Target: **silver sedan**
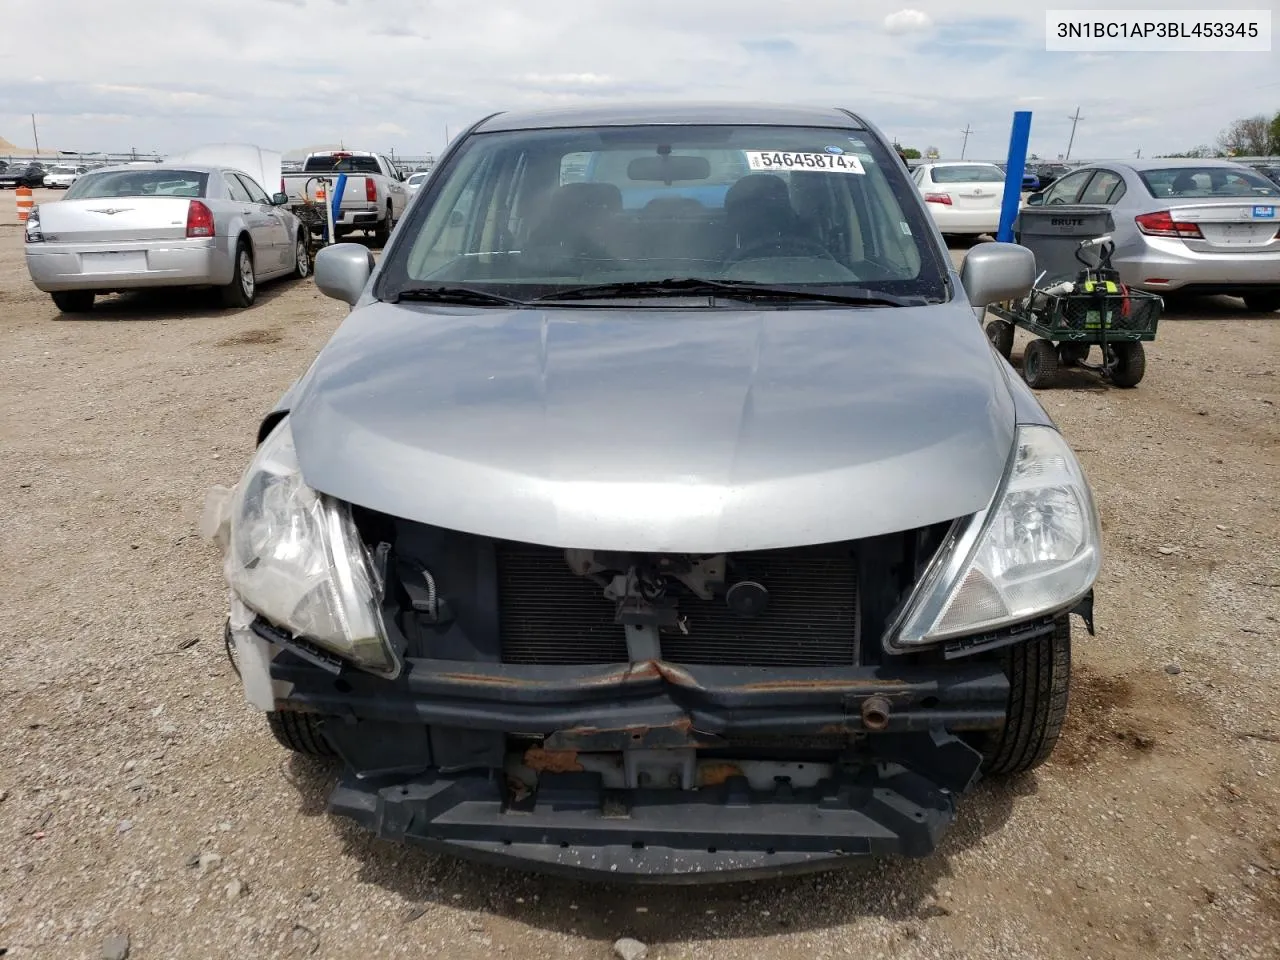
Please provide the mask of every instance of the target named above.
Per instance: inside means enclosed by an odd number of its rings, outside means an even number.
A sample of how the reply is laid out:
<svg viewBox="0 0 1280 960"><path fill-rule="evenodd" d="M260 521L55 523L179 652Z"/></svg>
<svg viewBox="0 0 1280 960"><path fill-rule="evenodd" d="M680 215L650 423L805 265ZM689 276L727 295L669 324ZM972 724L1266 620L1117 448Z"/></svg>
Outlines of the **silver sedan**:
<svg viewBox="0 0 1280 960"><path fill-rule="evenodd" d="M218 287L225 307L248 307L255 299L258 282L287 275L306 277L310 272L310 256L301 224L284 206L288 199L281 193L270 197L259 182L241 170L225 167L171 163L113 167L92 171L78 178L61 201L38 205L26 225L26 262L33 284L49 294L62 312L90 311L96 295L150 287L209 286Z"/></svg>
<svg viewBox="0 0 1280 960"><path fill-rule="evenodd" d="M1266 313L1280 310L1280 187L1249 167L1229 161L1152 159L1136 161L1094 163L1065 175L1045 191L1028 197L1028 205L1083 206L1108 209L1114 225L1112 235L1117 248L1112 262L1126 285L1156 293L1225 294L1243 297L1248 310Z"/></svg>

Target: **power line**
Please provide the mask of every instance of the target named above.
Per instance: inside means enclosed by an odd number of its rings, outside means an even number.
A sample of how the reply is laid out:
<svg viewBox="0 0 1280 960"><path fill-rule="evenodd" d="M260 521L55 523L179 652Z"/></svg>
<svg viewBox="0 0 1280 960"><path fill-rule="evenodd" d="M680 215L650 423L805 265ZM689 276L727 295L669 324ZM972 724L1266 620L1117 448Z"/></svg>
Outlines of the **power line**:
<svg viewBox="0 0 1280 960"><path fill-rule="evenodd" d="M965 129L961 131L964 135L964 140L962 144L962 149L960 159L964 159L967 146L967 141L971 133L973 132L970 128L969 124L967 124Z"/></svg>
<svg viewBox="0 0 1280 960"><path fill-rule="evenodd" d="M1070 138L1064 159L1069 159L1070 154L1074 139L1077 124L1082 118L1079 114L1079 106L1072 117L1069 117L1073 122Z"/></svg>

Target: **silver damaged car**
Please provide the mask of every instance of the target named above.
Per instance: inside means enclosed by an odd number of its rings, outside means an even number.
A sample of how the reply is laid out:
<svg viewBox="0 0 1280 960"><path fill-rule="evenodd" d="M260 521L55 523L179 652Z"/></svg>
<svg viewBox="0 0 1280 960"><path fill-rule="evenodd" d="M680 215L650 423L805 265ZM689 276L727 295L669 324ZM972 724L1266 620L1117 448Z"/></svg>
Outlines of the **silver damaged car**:
<svg viewBox="0 0 1280 960"><path fill-rule="evenodd" d="M1067 705L1072 614L1092 628L1092 590L1101 563L1099 521L1087 481L1069 445L974 321L974 307L1025 295L1036 273L1031 250L997 242L974 247L958 274L922 200L883 134L857 114L833 109L667 104L488 116L451 144L377 264L365 247L338 243L317 256L316 284L353 309L313 364L257 426L257 453L236 486L210 491L203 530L223 546L231 606L225 633L247 696L285 748L331 759L342 771L329 807L380 835L467 857L552 872L638 881L693 882L822 869L874 856L930 854L974 781L1032 769L1053 750Z"/></svg>

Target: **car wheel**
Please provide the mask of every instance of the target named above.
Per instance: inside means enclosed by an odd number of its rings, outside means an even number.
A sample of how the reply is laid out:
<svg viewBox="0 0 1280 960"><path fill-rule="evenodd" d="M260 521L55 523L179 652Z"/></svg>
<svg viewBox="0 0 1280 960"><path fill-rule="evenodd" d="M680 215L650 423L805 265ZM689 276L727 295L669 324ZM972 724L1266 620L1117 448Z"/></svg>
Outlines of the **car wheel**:
<svg viewBox="0 0 1280 960"><path fill-rule="evenodd" d="M1050 385L1057 375L1058 371L1057 351L1051 341L1038 339L1030 342L1024 350L1022 366L1023 378L1029 386L1035 389L1042 389Z"/></svg>
<svg viewBox="0 0 1280 960"><path fill-rule="evenodd" d="M295 260L294 277L305 280L311 273L311 260L306 238L304 233L299 233L295 242Z"/></svg>
<svg viewBox="0 0 1280 960"><path fill-rule="evenodd" d="M1260 293L1245 295L1243 299L1247 310L1258 313L1272 313L1280 310L1280 293Z"/></svg>
<svg viewBox="0 0 1280 960"><path fill-rule="evenodd" d="M1058 347L1058 360L1061 367L1068 368L1076 367L1087 360L1091 348L1089 344L1075 343L1060 343Z"/></svg>
<svg viewBox="0 0 1280 960"><path fill-rule="evenodd" d="M319 719L316 715L289 711L269 711L267 715L268 724L273 735L280 744L293 752L322 759L336 759L336 753L324 738L320 730Z"/></svg>
<svg viewBox="0 0 1280 960"><path fill-rule="evenodd" d="M1114 385L1124 388L1134 388L1143 378L1145 371L1145 352L1141 342L1133 341L1116 343L1108 346L1109 360L1109 379Z"/></svg>
<svg viewBox="0 0 1280 960"><path fill-rule="evenodd" d="M994 349L1006 360L1010 360L1014 339L1014 325L1008 321L997 319L989 322L985 328L986 334Z"/></svg>
<svg viewBox="0 0 1280 960"><path fill-rule="evenodd" d="M94 293L90 291L61 291L51 293L51 298L61 313L75 314L90 312L93 308L95 297Z"/></svg>
<svg viewBox="0 0 1280 960"><path fill-rule="evenodd" d="M230 283L221 288L221 299L224 306L232 308L247 308L254 302L256 291L256 280L252 253L247 240L241 239L237 244L233 270L233 277Z"/></svg>
<svg viewBox="0 0 1280 960"><path fill-rule="evenodd" d="M1068 614L1055 619L1050 635L1021 642L1005 650L1000 657L1009 683L1006 724L1002 729L970 741L983 753L983 772L992 776L1008 776L1032 770L1046 761L1058 741L1068 705L1071 661L1071 626Z"/></svg>
<svg viewBox="0 0 1280 960"><path fill-rule="evenodd" d="M388 203L385 216L383 220L379 222L374 233L375 242L380 246L384 246L389 239L394 225L393 209L390 203Z"/></svg>

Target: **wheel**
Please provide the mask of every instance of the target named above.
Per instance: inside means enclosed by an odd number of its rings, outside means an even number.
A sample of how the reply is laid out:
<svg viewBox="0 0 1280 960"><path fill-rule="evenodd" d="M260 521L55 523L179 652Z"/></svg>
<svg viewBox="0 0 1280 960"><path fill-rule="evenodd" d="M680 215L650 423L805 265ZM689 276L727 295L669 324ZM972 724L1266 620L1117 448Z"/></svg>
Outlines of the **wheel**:
<svg viewBox="0 0 1280 960"><path fill-rule="evenodd" d="M94 305L95 295L90 291L60 291L51 293L51 298L59 310L64 313L85 313L91 311Z"/></svg>
<svg viewBox="0 0 1280 960"><path fill-rule="evenodd" d="M1065 343L1058 344L1058 360L1061 367L1068 368L1074 367L1087 360L1091 348L1089 344L1079 343Z"/></svg>
<svg viewBox="0 0 1280 960"><path fill-rule="evenodd" d="M389 239L394 225L393 209L391 204L388 203L384 219L378 223L373 235L375 240L379 246L384 246Z"/></svg>
<svg viewBox="0 0 1280 960"><path fill-rule="evenodd" d="M293 752L324 759L334 759L337 755L320 732L319 719L316 715L289 711L269 711L266 716L272 733L280 744Z"/></svg>
<svg viewBox="0 0 1280 960"><path fill-rule="evenodd" d="M1052 342L1044 339L1038 339L1030 342L1024 350L1022 368L1023 378L1029 386L1035 389L1042 389L1050 385L1058 374L1058 363L1057 352Z"/></svg>
<svg viewBox="0 0 1280 960"><path fill-rule="evenodd" d="M245 308L251 306L254 301L256 292L256 280L252 254L247 240L241 239L237 244L234 262L233 277L230 283L221 288L221 299L224 306L231 308Z"/></svg>
<svg viewBox="0 0 1280 960"><path fill-rule="evenodd" d="M295 264L293 276L299 279L306 279L311 274L311 261L305 233L299 232L295 242Z"/></svg>
<svg viewBox="0 0 1280 960"><path fill-rule="evenodd" d="M1260 293L1245 295L1243 298L1247 311L1261 313L1272 313L1280 310L1280 291L1270 293Z"/></svg>
<svg viewBox="0 0 1280 960"><path fill-rule="evenodd" d="M1005 360L1010 360L1014 339L1014 327L1012 323L999 319L989 321L985 328L986 335L994 348Z"/></svg>
<svg viewBox="0 0 1280 960"><path fill-rule="evenodd" d="M1108 375L1111 382L1118 387L1127 388L1135 387L1143 378L1145 371L1145 351L1140 341L1114 343L1108 347L1111 362Z"/></svg>
<svg viewBox="0 0 1280 960"><path fill-rule="evenodd" d="M1022 642L1002 652L1002 666L1009 681L1006 724L1000 731L988 734L973 744L983 753L983 772L992 776L1007 776L1031 770L1047 760L1058 741L1068 705L1071 660L1070 617L1065 614L1055 619L1053 632L1046 636Z"/></svg>

